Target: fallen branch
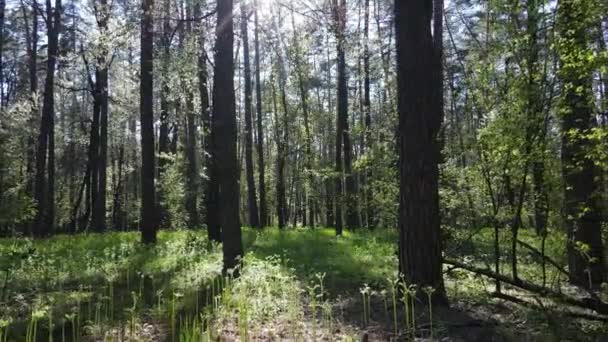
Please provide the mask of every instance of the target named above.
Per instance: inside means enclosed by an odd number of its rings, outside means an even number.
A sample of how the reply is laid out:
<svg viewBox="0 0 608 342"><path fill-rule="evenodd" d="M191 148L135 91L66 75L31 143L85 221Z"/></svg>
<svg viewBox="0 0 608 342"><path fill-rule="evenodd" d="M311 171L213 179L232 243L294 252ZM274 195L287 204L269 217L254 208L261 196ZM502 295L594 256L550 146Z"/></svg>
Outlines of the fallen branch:
<svg viewBox="0 0 608 342"><path fill-rule="evenodd" d="M519 244L528 249L534 254L542 258L554 267L559 271L568 277L570 277L570 273L555 261L549 257L545 255L537 249L531 245L521 240L516 240ZM594 300L602 302L596 293L594 293L590 288L581 287L581 289L588 293L590 297Z"/></svg>
<svg viewBox="0 0 608 342"><path fill-rule="evenodd" d="M467 264L456 260L444 259L444 264L455 266L471 272L485 276L511 285L527 291L551 298L556 301L573 306L586 309L589 309L603 315L608 315L608 304L596 298L590 298L578 299L539 285L519 279L513 279L510 277L500 274L498 274L491 270L486 268L482 268Z"/></svg>
<svg viewBox="0 0 608 342"><path fill-rule="evenodd" d="M497 298L515 303L522 306L530 308L547 312L550 311L536 298L538 304L534 304L530 302L507 294L494 292L491 296ZM608 317L601 316L579 312L575 312L570 310L560 310L559 313L570 317L603 322L608 322Z"/></svg>

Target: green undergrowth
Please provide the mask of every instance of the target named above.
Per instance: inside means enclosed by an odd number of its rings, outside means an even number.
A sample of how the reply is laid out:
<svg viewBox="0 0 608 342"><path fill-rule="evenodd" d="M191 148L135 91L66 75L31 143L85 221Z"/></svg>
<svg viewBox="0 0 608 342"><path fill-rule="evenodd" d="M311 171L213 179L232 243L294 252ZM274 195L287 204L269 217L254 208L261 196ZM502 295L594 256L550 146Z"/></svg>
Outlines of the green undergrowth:
<svg viewBox="0 0 608 342"><path fill-rule="evenodd" d="M434 316L427 308L427 302L414 301L407 293L413 288L396 282L396 248L397 234L394 230L348 231L336 238L333 228L279 230L275 228L260 230L244 228L243 240L246 251L240 277L233 279L231 272L223 275L221 246L209 242L203 230L160 231L157 245L151 247L141 246L137 232L122 232L54 237L44 240L0 239L0 303L0 341L66 341L83 340L126 341L215 341L220 335L238 339L311 340L327 338L335 340L354 340L361 331L372 327L385 330L382 339L397 336L403 338L440 336L448 332L439 322L436 326L421 323L421 317ZM453 304L467 308L493 305L497 302L490 296L491 282L460 270L452 270L446 274L446 288ZM455 232L446 249L451 255L483 266L492 263L492 231L484 228L472 237L466 232ZM513 306L513 322L532 322L538 331L554 329L551 320L559 316L557 306L551 314ZM521 248L519 256L522 278L539 281L538 258ZM559 262L563 261L561 237L548 239L545 247L547 254ZM597 334L603 331L601 327L576 323L559 327L575 333L580 329ZM538 239L532 232L522 231L519 238L537 247ZM500 262L506 275L511 261L506 251ZM506 331L518 331L508 320L501 323ZM501 232L502 246L508 245L508 234ZM513 340L521 339L521 335L514 335ZM430 294L434 289L423 289Z"/></svg>

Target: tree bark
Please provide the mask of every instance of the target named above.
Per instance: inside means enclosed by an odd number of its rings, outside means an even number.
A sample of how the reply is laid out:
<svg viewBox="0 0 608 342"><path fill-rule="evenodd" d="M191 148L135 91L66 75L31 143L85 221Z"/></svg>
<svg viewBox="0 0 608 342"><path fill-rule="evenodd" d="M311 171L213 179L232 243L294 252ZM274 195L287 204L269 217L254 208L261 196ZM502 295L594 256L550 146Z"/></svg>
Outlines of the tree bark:
<svg viewBox="0 0 608 342"><path fill-rule="evenodd" d="M369 27L370 21L369 4L369 0L365 0L364 19L364 57L363 61L364 77L364 97L363 101L364 121L364 136L365 144L361 145L365 149L369 149L370 153L372 148L371 113L370 86L370 63L369 40ZM370 165L368 165L364 175L364 184L366 219L366 227L372 230L375 226L375 219L372 202L373 200L373 194L372 181L373 173Z"/></svg>
<svg viewBox="0 0 608 342"><path fill-rule="evenodd" d="M188 223L190 227L194 228L199 225L198 205L197 206L198 198L197 194L199 190L198 183L198 173L196 153L196 128L194 108L194 85L189 81L190 77L183 81L186 95L186 147L185 151L187 162L186 178L187 182L185 197L185 207L188 214ZM194 9L190 0L186 4L186 33L189 37L193 32L192 27L192 14Z"/></svg>
<svg viewBox="0 0 608 342"><path fill-rule="evenodd" d="M93 229L97 232L102 232L106 230L106 216L107 172L108 129L108 108L109 104L108 97L108 82L107 47L105 43L102 43L97 61L97 69L99 70L97 74L96 85L98 89L97 94L99 98L99 158L97 162L98 170L98 180L97 191L98 197L95 203ZM107 24L109 17L109 10L107 0L100 0L98 12L98 23L101 36L107 35Z"/></svg>
<svg viewBox="0 0 608 342"><path fill-rule="evenodd" d="M141 71L140 88L140 109L142 161L141 178L141 221L140 225L142 242L146 244L152 244L156 242L157 220L155 200L155 160L154 131L153 124L154 120L153 109L153 44L154 34L153 15L154 5L153 0L143 0L142 5L141 34L141 46L140 67Z"/></svg>
<svg viewBox="0 0 608 342"><path fill-rule="evenodd" d="M217 3L217 17L214 77L213 102L213 126L214 137L217 142L217 168L219 173L220 195L219 202L220 220L223 238L223 250L224 272L233 269L238 274L236 267L240 265L243 254L239 216L239 191L236 143L237 133L234 84L233 27L233 0L224 0Z"/></svg>
<svg viewBox="0 0 608 342"><path fill-rule="evenodd" d="M261 87L260 68L259 28L257 5L258 7L257 0L255 0L254 5L255 6L254 11L255 29L254 33L255 55L255 76L256 88L257 136L258 169L260 194L259 203L260 203L259 208L260 212L259 217L260 223L260 227L268 226L268 212L266 198L265 171L264 150L264 137L263 120L262 97Z"/></svg>
<svg viewBox="0 0 608 342"><path fill-rule="evenodd" d="M25 27L28 53L29 83L29 87L31 108L31 112L29 120L30 125L34 127L40 119L38 109L37 95L38 87L37 61L38 57L38 5L37 0L32 0L31 11L32 16L31 21L32 25L31 30L27 22L27 11L24 4L21 5L23 14L26 19ZM26 165L26 192L35 198L34 189L35 177L34 179L35 167L36 140L33 134L28 136L27 140Z"/></svg>
<svg viewBox="0 0 608 342"><path fill-rule="evenodd" d="M201 22L201 30L199 38L198 72L199 80L199 89L202 113L201 113L203 137L202 141L203 147L203 159L207 172L207 178L204 183L204 200L205 214L208 236L211 241L221 242L221 229L219 223L219 216L217 204L219 193L218 176L217 169L215 165L215 147L212 126L212 120L210 110L208 90L208 77L206 60L207 56L205 48L205 43L203 25Z"/></svg>
<svg viewBox="0 0 608 342"><path fill-rule="evenodd" d="M61 0L55 0L55 8L52 7L51 0L46 0L46 23L48 39L47 50L47 73L45 83L42 116L36 158L36 176L34 193L37 206L36 223L34 232L34 236L41 237L50 235L53 229L55 219L54 204L54 118L54 78L58 48L58 33L60 26Z"/></svg>
<svg viewBox="0 0 608 342"><path fill-rule="evenodd" d="M564 84L562 88L562 116L561 121L562 157L562 174L564 185L564 221L568 235L567 247L570 282L577 285L587 287L602 283L604 279L604 253L602 239L600 213L596 200L598 184L595 180L596 174L594 163L587 155L592 143L587 136L595 124L594 101L590 67L586 57L589 50L590 40L588 30L589 21L592 5L581 5L578 1L564 0L559 3L557 25L562 38L557 47L561 65L558 75Z"/></svg>
<svg viewBox="0 0 608 342"><path fill-rule="evenodd" d="M315 227L314 214L314 201L313 196L314 184L314 180L312 172L312 163L313 159L312 148L312 136L310 126L308 98L308 81L305 74L304 65L305 61L303 57L297 34L294 17L292 11L292 27L294 34L294 40L295 50L294 57L303 116L304 121L305 141L304 171L306 175L306 184L304 187L304 193L305 197L303 201L303 226ZM306 219L306 210L307 206L309 211L308 222Z"/></svg>
<svg viewBox="0 0 608 342"><path fill-rule="evenodd" d="M397 60L400 166L399 245L399 271L404 275L406 283L415 284L420 288L429 286L435 289L433 302L439 304L447 304L442 274L442 248L440 234L438 185L439 175L438 165L439 157L439 148L438 135L441 123L441 111L436 104L439 85L435 73L437 52L431 34L432 0L417 1L411 0L396 0L395 5L395 17Z"/></svg>
<svg viewBox="0 0 608 342"><path fill-rule="evenodd" d="M249 225L253 227L260 228L259 218L256 194L253 165L253 137L252 114L252 87L250 61L248 33L248 23L249 9L243 0L241 3L241 36L243 47L244 78L245 86L244 94L245 98L244 104L245 126L245 157L248 198Z"/></svg>

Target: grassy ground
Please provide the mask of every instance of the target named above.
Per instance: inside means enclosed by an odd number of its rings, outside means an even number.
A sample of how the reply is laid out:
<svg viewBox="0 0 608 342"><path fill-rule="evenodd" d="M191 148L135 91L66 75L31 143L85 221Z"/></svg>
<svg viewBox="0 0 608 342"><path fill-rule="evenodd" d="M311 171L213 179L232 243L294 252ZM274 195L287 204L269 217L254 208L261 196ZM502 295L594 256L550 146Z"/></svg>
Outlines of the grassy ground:
<svg viewBox="0 0 608 342"><path fill-rule="evenodd" d="M249 340L384 340L449 336L450 340L480 341L499 340L602 340L607 328L600 324L571 319L564 321L559 306L547 304L544 311L528 309L495 299L489 295L493 285L487 280L456 269L446 273L446 287L453 306L459 310L430 312L438 320L429 325L429 312L425 303L394 295L396 274L396 233L390 230L347 232L337 239L331 229L264 230L260 232L245 228L244 242L247 253L241 278L221 277L221 247L209 243L203 231L161 231L157 246L149 248L139 245L137 233L112 233L54 237L43 241L0 239L0 286L0 341L121 341L130 340L153 341L205 341L219 338ZM469 239L467 232L457 233L446 249L454 257L474 259L480 265L491 264L492 252L492 232L484 230ZM522 278L540 281L538 263L533 254L521 250L520 257ZM562 261L560 237L553 237L547 244L547 255ZM525 230L520 238L537 246L537 238ZM555 270L548 269L548 279L558 283ZM510 261L506 255L502 260L507 275ZM505 288L508 293L525 296L513 289ZM502 238L506 247L509 237L505 234ZM409 306L404 310L403 299Z"/></svg>

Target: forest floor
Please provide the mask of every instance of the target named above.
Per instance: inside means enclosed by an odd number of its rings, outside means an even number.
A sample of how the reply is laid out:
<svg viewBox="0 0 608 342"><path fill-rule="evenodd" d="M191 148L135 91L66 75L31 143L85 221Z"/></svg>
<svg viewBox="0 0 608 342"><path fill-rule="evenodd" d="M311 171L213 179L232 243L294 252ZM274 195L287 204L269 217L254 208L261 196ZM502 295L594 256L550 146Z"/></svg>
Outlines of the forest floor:
<svg viewBox="0 0 608 342"><path fill-rule="evenodd" d="M347 232L337 239L331 229L300 229L281 231L271 228L261 231L245 228L244 232L245 264L239 278L221 277L221 248L208 242L204 231L164 231L159 233L159 243L153 247L140 246L136 232L59 236L46 240L0 239L0 267L2 272L0 306L0 341L199 341L216 340L305 341L318 340L371 341L407 340L480 341L608 341L607 323L571 318L559 305L503 285L503 292L533 305L519 305L492 296L493 282L463 270L446 268L445 280L451 308L428 310L428 302L406 300L408 309L404 310L403 300L395 289L396 269L396 232L389 230ZM472 236L469 232L455 233L446 249L450 257L473 261L481 267L492 264L492 235L490 230L482 230ZM533 255L520 251L520 277L540 282L540 269ZM555 236L546 242L547 255L562 262L563 237ZM545 279L552 285L566 290L555 270L548 269ZM539 243L532 233L524 231L520 238L535 246ZM508 275L510 261L506 258L500 261Z"/></svg>

